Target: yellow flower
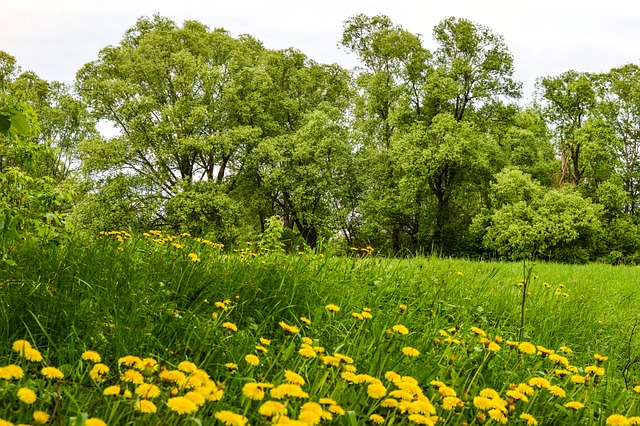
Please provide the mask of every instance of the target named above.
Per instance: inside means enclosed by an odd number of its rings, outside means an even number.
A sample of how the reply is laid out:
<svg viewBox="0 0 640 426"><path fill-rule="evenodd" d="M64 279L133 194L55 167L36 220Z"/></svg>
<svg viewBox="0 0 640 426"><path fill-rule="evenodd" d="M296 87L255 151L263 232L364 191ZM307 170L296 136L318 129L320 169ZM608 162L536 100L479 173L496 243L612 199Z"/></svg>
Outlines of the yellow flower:
<svg viewBox="0 0 640 426"><path fill-rule="evenodd" d="M629 426L636 426L640 425L640 416L634 416L627 419L627 421Z"/></svg>
<svg viewBox="0 0 640 426"><path fill-rule="evenodd" d="M258 412L262 415L266 417L282 416L286 415L288 411L285 405L279 402L275 401L268 401L259 406Z"/></svg>
<svg viewBox="0 0 640 426"><path fill-rule="evenodd" d="M506 415L502 410L498 409L492 409L488 411L489 417L494 420L503 424L506 424L508 419Z"/></svg>
<svg viewBox="0 0 640 426"><path fill-rule="evenodd" d="M104 364L100 363L96 363L91 369L89 374L96 382L100 382L104 381L110 370L108 366Z"/></svg>
<svg viewBox="0 0 640 426"><path fill-rule="evenodd" d="M492 400L487 397L481 396L477 396L473 398L473 403L475 407L480 409L482 410L486 410L492 407Z"/></svg>
<svg viewBox="0 0 640 426"><path fill-rule="evenodd" d="M429 426L433 426L434 424L432 420L428 417L424 415L420 414L410 414L408 417L409 421L413 423L425 425Z"/></svg>
<svg viewBox="0 0 640 426"><path fill-rule="evenodd" d="M173 411L181 415L195 413L198 408L196 404L188 398L181 396L177 396L168 399L166 403L169 408Z"/></svg>
<svg viewBox="0 0 640 426"><path fill-rule="evenodd" d="M420 353L417 349L410 347L403 347L402 350L403 354L410 357L417 357Z"/></svg>
<svg viewBox="0 0 640 426"><path fill-rule="evenodd" d="M284 331L294 334L299 332L300 331L298 327L286 324L284 321L279 322L279 324Z"/></svg>
<svg viewBox="0 0 640 426"><path fill-rule="evenodd" d="M197 254L193 253L189 253L188 256L194 263L200 262L200 259Z"/></svg>
<svg viewBox="0 0 640 426"><path fill-rule="evenodd" d="M598 363L603 362L604 362L608 360L608 356L606 356L600 355L596 353L595 352L594 357Z"/></svg>
<svg viewBox="0 0 640 426"><path fill-rule="evenodd" d="M268 350L265 346L259 345L257 347L256 345L256 350L257 350L263 353L267 353L268 351Z"/></svg>
<svg viewBox="0 0 640 426"><path fill-rule="evenodd" d="M35 411L33 414L33 418L35 423L42 424L46 424L49 420L50 416L48 413L41 411Z"/></svg>
<svg viewBox="0 0 640 426"><path fill-rule="evenodd" d="M400 325L396 325L392 326L392 330L402 335L406 335L410 332L409 331L406 326L399 324Z"/></svg>
<svg viewBox="0 0 640 426"><path fill-rule="evenodd" d="M377 414L372 414L371 416L370 414L369 421L371 421L373 423L379 424L383 424L385 420L383 417Z"/></svg>
<svg viewBox="0 0 640 426"><path fill-rule="evenodd" d="M585 383L585 377L583 376L577 375L573 375L571 378L571 382L579 384L581 384Z"/></svg>
<svg viewBox="0 0 640 426"><path fill-rule="evenodd" d="M245 356L245 361L248 363L253 366L257 366L260 365L260 361L258 357L257 356L252 354L249 354Z"/></svg>
<svg viewBox="0 0 640 426"><path fill-rule="evenodd" d="M285 374L285 380L286 382L300 385L304 385L305 381L303 377L294 372L290 370L286 370L284 374Z"/></svg>
<svg viewBox="0 0 640 426"><path fill-rule="evenodd" d="M527 396L523 393L515 389L511 389L513 390L508 390L506 393L507 396L512 398L516 400L521 400L525 402L529 402Z"/></svg>
<svg viewBox="0 0 640 426"><path fill-rule="evenodd" d="M444 398L443 397L442 405L443 409L449 411L455 409L455 408L464 406L464 402L460 399L454 396L448 396Z"/></svg>
<svg viewBox="0 0 640 426"><path fill-rule="evenodd" d="M139 357L135 356L128 355L123 357L119 358L118 363L118 365L123 364L128 367L132 367L136 364L141 362L142 361Z"/></svg>
<svg viewBox="0 0 640 426"><path fill-rule="evenodd" d="M27 349L31 349L32 347L31 343L25 340L16 340L12 345L12 349L16 352L23 354Z"/></svg>
<svg viewBox="0 0 640 426"><path fill-rule="evenodd" d="M46 378L51 379L60 379L64 378L64 374L57 368L53 367L45 367L41 369L41 374L45 376Z"/></svg>
<svg viewBox="0 0 640 426"><path fill-rule="evenodd" d="M188 361L183 361L178 364L177 369L185 373L193 373L198 370L198 369L197 365L192 362Z"/></svg>
<svg viewBox="0 0 640 426"><path fill-rule="evenodd" d="M222 325L222 327L226 328L235 332L236 331L238 330L236 325L234 323L230 322L224 322Z"/></svg>
<svg viewBox="0 0 640 426"><path fill-rule="evenodd" d="M332 312L336 312L340 311L340 307L334 304L329 304L325 306L326 309Z"/></svg>
<svg viewBox="0 0 640 426"><path fill-rule="evenodd" d="M250 382L243 385L242 393L248 398L255 400L262 400L265 395L264 386L260 383L254 382Z"/></svg>
<svg viewBox="0 0 640 426"><path fill-rule="evenodd" d="M558 397L565 397L566 395L566 393L561 387L557 386L550 386L548 389L552 394Z"/></svg>
<svg viewBox="0 0 640 426"><path fill-rule="evenodd" d="M110 386L104 389L103 394L103 395L107 396L114 395L118 395L120 392L120 386L116 385L112 386Z"/></svg>
<svg viewBox="0 0 640 426"><path fill-rule="evenodd" d="M531 415L526 413L522 413L519 417L521 419L525 420L527 426L534 426L538 425L538 423L536 419Z"/></svg>
<svg viewBox="0 0 640 426"><path fill-rule="evenodd" d="M541 388L548 388L551 386L549 381L546 379L539 377L534 377L529 380L528 383L531 386Z"/></svg>
<svg viewBox="0 0 640 426"><path fill-rule="evenodd" d="M303 323L307 325L311 325L311 320L303 316L301 317L300 318L300 319Z"/></svg>
<svg viewBox="0 0 640 426"><path fill-rule="evenodd" d="M407 305L405 304L401 304L400 303L399 308L402 311L406 311L407 309Z"/></svg>
<svg viewBox="0 0 640 426"><path fill-rule="evenodd" d="M494 342L490 342L487 348L488 348L488 350L492 352L496 352L500 350L501 348L498 344Z"/></svg>
<svg viewBox="0 0 640 426"><path fill-rule="evenodd" d="M232 370L236 370L238 367L238 365L234 363L226 363L225 366L227 369Z"/></svg>
<svg viewBox="0 0 640 426"><path fill-rule="evenodd" d="M477 327L470 327L470 330L476 334L482 336L482 337L486 337L486 332L483 330Z"/></svg>
<svg viewBox="0 0 640 426"><path fill-rule="evenodd" d="M4 367L0 367L0 380L5 380L20 379L24 376L24 372L21 367L14 364L11 364Z"/></svg>
<svg viewBox="0 0 640 426"><path fill-rule="evenodd" d="M573 353L572 349L570 349L570 348L566 346L562 346L561 345L560 350L564 352L564 353L571 354Z"/></svg>
<svg viewBox="0 0 640 426"><path fill-rule="evenodd" d="M120 377L122 381L128 382L133 384L138 385L142 384L144 382L144 378L142 374L140 372L133 370L127 370Z"/></svg>
<svg viewBox="0 0 640 426"><path fill-rule="evenodd" d="M301 389L299 385L293 384L288 384L284 383L270 390L270 394L272 398L278 399L282 399L288 396L293 397L303 398L307 398L310 396Z"/></svg>
<svg viewBox="0 0 640 426"><path fill-rule="evenodd" d="M226 410L222 410L215 413L215 418L221 421L224 425L231 426L243 426L247 424L248 420L247 418L239 414L234 413Z"/></svg>
<svg viewBox="0 0 640 426"><path fill-rule="evenodd" d="M206 401L205 396L202 395L202 393L194 391L190 391L185 394L184 397L190 400L195 403L197 407L203 406Z"/></svg>
<svg viewBox="0 0 640 426"><path fill-rule="evenodd" d="M606 420L606 426L626 426L628 425L628 421L626 417L622 415L618 414L614 414L609 416Z"/></svg>
<svg viewBox="0 0 640 426"><path fill-rule="evenodd" d="M493 399L499 399L500 397L498 392L491 388L484 388L484 389L480 391L479 396L488 398Z"/></svg>
<svg viewBox="0 0 640 426"><path fill-rule="evenodd" d="M535 346L532 344L528 342L523 342L518 345L518 347L519 351L526 354L536 354L537 350Z"/></svg>
<svg viewBox="0 0 640 426"><path fill-rule="evenodd" d="M81 357L84 361L85 360L91 361L95 363L97 363L101 362L101 358L99 354L95 351L93 351L89 350L82 353Z"/></svg>
<svg viewBox="0 0 640 426"><path fill-rule="evenodd" d="M145 383L139 385L135 390L135 394L144 399L151 399L155 398L159 396L161 392L160 388L153 384Z"/></svg>
<svg viewBox="0 0 640 426"><path fill-rule="evenodd" d="M299 351L297 352L301 355L307 358L311 358L316 357L316 353L314 349L309 345L303 345Z"/></svg>
<svg viewBox="0 0 640 426"><path fill-rule="evenodd" d="M35 402L37 398L37 397L36 393L32 390L28 388L24 387L21 387L17 392L17 397L24 403L29 405Z"/></svg>
<svg viewBox="0 0 640 426"><path fill-rule="evenodd" d="M85 421L85 426L107 426L107 424L102 420L98 418L90 418Z"/></svg>
<svg viewBox="0 0 640 426"><path fill-rule="evenodd" d="M158 410L157 409L156 405L152 402L148 400L144 399L137 401L134 406L136 410L137 410L143 413L148 414L154 413Z"/></svg>
<svg viewBox="0 0 640 426"><path fill-rule="evenodd" d="M271 344L271 340L261 337L260 338L260 343L265 346L269 346Z"/></svg>
<svg viewBox="0 0 640 426"><path fill-rule="evenodd" d="M556 364L567 366L571 365L570 364L567 358L563 356L556 354L552 354L550 355L549 356L549 360L550 360Z"/></svg>
<svg viewBox="0 0 640 426"><path fill-rule="evenodd" d="M345 410L340 406L337 404L331 404L328 409L331 412L339 415L343 415L345 414Z"/></svg>
<svg viewBox="0 0 640 426"><path fill-rule="evenodd" d="M577 401L571 401L564 404L564 407L569 408L576 410L583 408L584 408L584 404L581 403Z"/></svg>
<svg viewBox="0 0 640 426"><path fill-rule="evenodd" d="M381 407L388 408L394 408L398 406L398 402L396 399L390 398L386 398L388 399L383 400L381 404Z"/></svg>
<svg viewBox="0 0 640 426"><path fill-rule="evenodd" d="M381 384L377 383L373 383L368 385L367 389L367 393L369 397L377 399L384 397L386 395L387 391L386 387Z"/></svg>
<svg viewBox="0 0 640 426"><path fill-rule="evenodd" d="M40 352L37 350L33 348L25 348L23 354L26 359L33 362L42 362L43 358Z"/></svg>

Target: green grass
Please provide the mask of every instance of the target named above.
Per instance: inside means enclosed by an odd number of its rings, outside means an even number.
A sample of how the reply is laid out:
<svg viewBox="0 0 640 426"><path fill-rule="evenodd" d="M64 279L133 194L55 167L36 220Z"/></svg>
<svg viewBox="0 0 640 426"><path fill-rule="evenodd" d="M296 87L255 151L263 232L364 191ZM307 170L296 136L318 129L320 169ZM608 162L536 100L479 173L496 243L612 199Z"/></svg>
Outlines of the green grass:
<svg viewBox="0 0 640 426"><path fill-rule="evenodd" d="M0 368L12 364L23 367L24 378L0 381L0 418L16 423L31 422L34 410L50 413L52 424L67 424L69 418L99 418L110 424L216 424L214 414L226 409L247 417L250 424L271 424L257 409L272 396L257 402L243 395L243 386L253 380L277 385L283 382L285 369L295 371L305 378L306 399L284 398L290 418L306 418L305 403L329 396L344 410L321 424L368 424L370 415L379 414L386 424L428 424L429 418L411 417L401 408L381 408L382 400L367 395L368 386L379 380L389 393L404 384L384 378L389 370L415 379L438 416L437 424L476 424L499 423L473 403L483 388L494 388L506 403L509 423L527 424L519 415L529 413L542 424L603 424L611 414L636 415L640 410L634 388L640 345L635 325L638 318L640 269L622 266L534 264L528 290L524 327L521 331L523 265L435 258L397 259L277 254L251 246L236 252L184 236L170 239L156 235L127 237L122 233L89 239L79 237L62 246L41 247L28 241L11 253L19 267L3 267L0 274ZM154 358L163 369L174 370L183 361L193 362L225 391L220 401L208 401L194 413L180 415L166 407L173 385L160 379L157 372L147 371L146 380L162 387L155 414L140 414L134 406L137 397L103 396L105 387L118 384L134 392L136 387L119 379L126 368L117 361L126 355ZM557 368L546 356L524 354L508 345L522 333L522 340L556 351L578 369L572 375L585 377L586 366L603 366L606 374L579 384L553 374ZM345 361L335 367L299 354L303 337L312 338L312 345L353 358L359 377L344 376ZM532 377L545 377L565 390L566 397L553 396L547 389L539 389L524 402L507 398L510 386L528 382ZM93 363L80 358L85 350L97 351L111 371L103 382L96 382L89 374ZM27 340L43 354L44 362L29 362L11 348L14 340ZM39 373L43 365L55 366L65 373L63 381L48 380ZM21 387L32 388L39 396L34 404L25 404L15 396ZM471 327L481 328L501 349L493 353ZM444 397L451 388L460 399L458 408L447 410ZM257 354L261 364L255 368L245 361L246 354ZM300 333L288 333L278 324L282 321L300 328ZM266 354L257 349L261 337L272 341ZM563 406L574 399L586 405L578 411ZM408 358L400 349L414 347L421 355ZM390 330L399 323L409 328L406 336ZM354 318L366 308L371 309L371 320ZM608 355L608 360L598 365L593 354ZM233 332L221 324L232 321L239 329ZM325 309L327 303L341 307L337 313ZM572 355L559 351L562 345L573 349ZM237 363L238 370L227 369L225 363ZM198 254L199 262L193 262L188 253ZM227 311L215 304L227 300ZM434 379L447 385L438 391ZM446 337L464 342L447 344ZM177 387L180 396L190 389Z"/></svg>

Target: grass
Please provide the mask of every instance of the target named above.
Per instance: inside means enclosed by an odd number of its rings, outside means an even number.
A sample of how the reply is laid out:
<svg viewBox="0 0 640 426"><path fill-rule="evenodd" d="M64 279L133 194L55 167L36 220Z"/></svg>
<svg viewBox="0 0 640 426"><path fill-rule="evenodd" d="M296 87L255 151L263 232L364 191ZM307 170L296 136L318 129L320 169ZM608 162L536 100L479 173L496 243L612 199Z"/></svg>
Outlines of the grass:
<svg viewBox="0 0 640 426"><path fill-rule="evenodd" d="M0 270L0 418L15 423L37 423L32 414L37 411L47 414L49 424L112 424L270 424L274 422L297 424L503 424L640 424L636 359L640 354L636 328L640 269L621 266L535 264L526 288L524 328L521 324L523 289L523 264L482 262L430 257L406 260L377 258L363 250L364 257L323 256L312 253L286 255L251 245L235 252L205 240L154 233L136 236L116 232L89 239L78 236L65 245L45 247L26 241L11 254L19 266ZM142 373L142 382L157 386L159 394L155 399L143 393L129 371ZM42 354L42 362L27 361L24 343L16 351L14 342L23 340ZM100 375L87 354L96 351L108 372ZM44 366L58 367L64 378L48 378L40 372ZM22 377L7 374L8 365L20 366ZM36 400L30 404L25 394L24 387L35 392ZM535 353L529 354L519 340L533 344ZM257 356L258 366L247 362L246 355ZM114 386L119 386L118 395L103 394ZM281 324L299 328L289 333ZM571 409L572 400L585 406Z"/></svg>

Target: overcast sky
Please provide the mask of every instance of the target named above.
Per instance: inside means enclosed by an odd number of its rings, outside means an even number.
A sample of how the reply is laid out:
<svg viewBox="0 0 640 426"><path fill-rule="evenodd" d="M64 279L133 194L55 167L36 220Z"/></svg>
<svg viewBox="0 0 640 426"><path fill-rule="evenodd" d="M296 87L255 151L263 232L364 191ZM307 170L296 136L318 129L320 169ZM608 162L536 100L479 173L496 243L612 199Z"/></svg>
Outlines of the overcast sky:
<svg viewBox="0 0 640 426"><path fill-rule="evenodd" d="M433 51L436 46L432 36L433 26L449 16L465 18L488 27L496 34L502 35L515 60L515 78L522 82L528 98L538 77L556 75L568 70L600 72L632 62L640 64L640 1L543 0L533 1L495 0L325 0L321 1L289 0L67 0L0 0L0 49L16 57L23 70L32 70L45 79L72 83L76 72L83 64L97 58L98 51L105 46L119 43L126 29L134 25L138 17L158 13L181 24L185 19L195 19L212 28L225 28L234 36L250 34L262 41L267 48L276 49L294 47L318 62L337 63L349 68L357 64L355 58L338 48L344 21L355 14L386 14L395 23L414 33L421 34L425 47Z"/></svg>

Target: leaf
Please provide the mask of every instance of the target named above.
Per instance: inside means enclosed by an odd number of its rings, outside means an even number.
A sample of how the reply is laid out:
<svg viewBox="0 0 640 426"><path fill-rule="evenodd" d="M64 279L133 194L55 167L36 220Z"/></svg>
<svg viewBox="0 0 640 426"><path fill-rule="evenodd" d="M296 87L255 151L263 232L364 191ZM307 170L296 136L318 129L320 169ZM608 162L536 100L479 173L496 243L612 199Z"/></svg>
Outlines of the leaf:
<svg viewBox="0 0 640 426"><path fill-rule="evenodd" d="M355 412L350 410L351 411L347 411L347 414L345 418L345 425L348 426L358 426L357 418Z"/></svg>
<svg viewBox="0 0 640 426"><path fill-rule="evenodd" d="M29 126L25 115L18 112L11 117L11 126L15 128L16 132L22 135L27 135L29 131Z"/></svg>
<svg viewBox="0 0 640 426"><path fill-rule="evenodd" d="M11 125L11 120L9 116L5 115L0 115L0 133L7 135Z"/></svg>

